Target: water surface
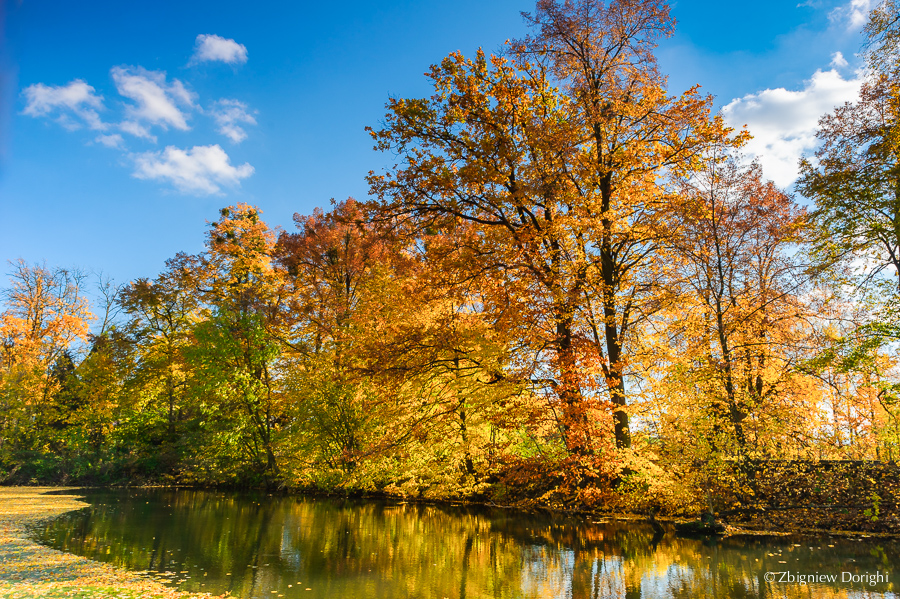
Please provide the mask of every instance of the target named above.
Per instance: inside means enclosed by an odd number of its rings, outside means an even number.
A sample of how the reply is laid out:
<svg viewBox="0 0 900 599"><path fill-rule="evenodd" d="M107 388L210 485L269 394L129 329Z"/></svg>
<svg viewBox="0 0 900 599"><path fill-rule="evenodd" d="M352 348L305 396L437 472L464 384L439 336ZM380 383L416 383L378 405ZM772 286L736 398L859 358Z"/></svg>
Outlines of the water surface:
<svg viewBox="0 0 900 599"><path fill-rule="evenodd" d="M130 569L151 572L177 588L245 598L453 599L562 598L628 598L897 597L894 564L900 564L900 543L895 540L827 537L730 537L718 540L680 539L669 533L660 539L644 524L533 515L507 510L380 501L270 496L265 494L175 490L87 491L90 508L67 514L35 532L40 541L53 547ZM835 576L835 580L801 584L799 576ZM775 581L766 581L766 572L789 572L774 575Z"/></svg>

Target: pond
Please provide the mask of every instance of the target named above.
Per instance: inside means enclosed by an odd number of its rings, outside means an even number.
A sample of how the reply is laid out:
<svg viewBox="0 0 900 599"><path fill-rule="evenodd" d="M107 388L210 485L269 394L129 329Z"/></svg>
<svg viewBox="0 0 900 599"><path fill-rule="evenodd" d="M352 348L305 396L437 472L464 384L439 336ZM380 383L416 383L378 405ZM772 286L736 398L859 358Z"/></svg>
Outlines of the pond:
<svg viewBox="0 0 900 599"><path fill-rule="evenodd" d="M64 516L35 531L36 539L49 546L133 570L151 572L178 589L250 598L453 599L557 598L786 597L897 597L894 564L900 564L900 543L896 540L818 536L734 536L716 540L686 539L669 534L656 539L650 527L641 523L527 514L510 510L383 501L274 496L264 494L178 490L86 491L90 507Z"/></svg>

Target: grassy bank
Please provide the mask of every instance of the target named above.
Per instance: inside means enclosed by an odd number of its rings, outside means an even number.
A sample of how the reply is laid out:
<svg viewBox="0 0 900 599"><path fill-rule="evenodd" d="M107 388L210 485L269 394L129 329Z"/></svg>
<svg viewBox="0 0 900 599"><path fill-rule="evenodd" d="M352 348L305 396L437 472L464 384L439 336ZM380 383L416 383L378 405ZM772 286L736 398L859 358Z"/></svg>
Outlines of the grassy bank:
<svg viewBox="0 0 900 599"><path fill-rule="evenodd" d="M31 487L0 487L0 599L62 598L93 599L196 599L210 595L179 592L163 585L150 576L126 571L81 557L54 550L35 543L28 538L27 529L46 519L88 506L75 495L46 494L61 488Z"/></svg>

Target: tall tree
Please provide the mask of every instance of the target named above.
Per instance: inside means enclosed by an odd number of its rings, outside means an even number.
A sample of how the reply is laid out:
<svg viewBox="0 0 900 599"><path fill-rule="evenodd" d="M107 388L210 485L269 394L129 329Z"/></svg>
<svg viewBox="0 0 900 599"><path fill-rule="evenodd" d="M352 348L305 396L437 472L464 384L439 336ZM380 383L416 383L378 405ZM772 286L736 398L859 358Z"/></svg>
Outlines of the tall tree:
<svg viewBox="0 0 900 599"><path fill-rule="evenodd" d="M328 213L317 208L312 215L293 215L298 232L280 234L276 248L278 265L290 287L290 326L283 340L286 354L291 359L293 384L297 392L303 430L296 433L309 439L307 450L313 460L320 459L333 468L353 471L371 439L371 423L375 416L368 386L359 375L360 359L359 351L373 316L369 311L383 296L379 287L390 282L391 275L403 270L407 261L388 238L380 234L368 220L365 206L350 198L337 204Z"/></svg>
<svg viewBox="0 0 900 599"><path fill-rule="evenodd" d="M866 51L869 73L860 91L859 102L848 102L820 120L817 136L821 144L813 160L801 160L801 176L797 186L801 193L815 201L816 209L812 216L820 231L816 245L819 256L827 264L846 258L872 263L865 276L870 280L876 279L887 269L898 277L896 289L900 290L900 82L897 77L900 61L900 9L896 0L882 0L870 14L865 30L868 39Z"/></svg>
<svg viewBox="0 0 900 599"><path fill-rule="evenodd" d="M286 285L274 266L275 234L260 217L260 209L244 204L222 208L219 220L210 224L205 252L200 261L199 287L211 312L210 317L193 328L198 343L187 352L193 368L193 388L197 392L223 454L219 464L233 468L235 458L243 458L252 475L270 480L278 476L280 469L277 453L278 437L285 421L286 401L284 395L278 339L283 333Z"/></svg>
<svg viewBox="0 0 900 599"><path fill-rule="evenodd" d="M817 231L813 252L824 273L838 273L848 278L856 293L852 301L867 306L868 319L849 322L824 354L834 360L832 364L816 361L822 380L826 382L836 374L850 379L870 376L873 364L881 363L880 357L900 336L900 313L897 302L900 291L900 86L898 82L900 14L895 0L884 0L871 14L865 30L868 36L867 57L870 69L857 102L848 102L820 120L817 136L821 144L813 160L803 159L797 189L816 203L811 217ZM886 413L896 409L896 394L889 382L882 380L878 384Z"/></svg>
<svg viewBox="0 0 900 599"><path fill-rule="evenodd" d="M707 170L686 181L681 192L684 199L672 222L669 241L673 266L673 287L679 293L670 309L673 320L674 351L679 354L678 367L694 385L706 391L703 403L719 435L711 443L721 450L729 448L742 456L752 443L758 449L761 434L752 423L774 415L772 408L778 398L783 398L801 360L805 358L805 337L808 330L803 319L811 312L800 298L809 290L805 264L801 261L798 246L803 240L805 214L790 197L763 179L759 165L741 166L736 160L715 153L710 156ZM721 434L726 426L730 434Z"/></svg>
<svg viewBox="0 0 900 599"><path fill-rule="evenodd" d="M135 412L155 415L151 430L142 430L142 437L170 447L178 441L182 426L192 412L188 399L189 369L184 351L193 344L193 328L204 317L198 285L199 261L195 256L180 254L166 262L166 270L153 280L139 279L125 287L120 294L119 303L129 317L125 330L134 348L134 367L129 370L128 383L133 401L131 407ZM155 430L157 422L163 427L161 431Z"/></svg>
<svg viewBox="0 0 900 599"><path fill-rule="evenodd" d="M595 381L584 374L596 371L611 407L616 446L629 447L631 438L626 402L627 340L652 304L658 242L657 215L666 209L669 193L659 184L669 176L694 169L698 154L711 142L732 143L721 120L710 116L711 100L691 89L678 98L669 96L652 53L656 39L673 31L667 4L651 0L633 0L557 2L541 0L535 13L525 17L538 33L512 45L506 57L486 56L481 50L473 61L454 53L429 71L436 93L427 100L390 99L384 130L371 132L379 149L396 151L403 163L385 175L369 177L388 214L448 233L460 222L471 223L475 231L460 237L457 251L469 261L468 277L479 280L485 306L502 317L504 324L518 331L536 366L534 381L547 385L567 449L574 454L592 454L594 440L588 410Z"/></svg>
<svg viewBox="0 0 900 599"><path fill-rule="evenodd" d="M44 416L51 419L57 411L50 405L64 378L54 375L54 368L64 363L74 345L87 341L91 314L83 289L84 276L79 271L38 265L31 266L20 260L12 264L9 288L4 289L2 297L4 310L0 314L0 396L4 445L10 441L20 444L19 449L39 448L46 423Z"/></svg>
<svg viewBox="0 0 900 599"><path fill-rule="evenodd" d="M883 414L874 409L865 410L874 430L896 431L897 391L887 357L900 335L900 311L896 302L900 291L900 78L900 7L895 0L882 0L870 14L865 30L867 36L866 55L869 69L857 102L848 102L820 120L817 136L821 144L813 159L803 159L797 189L816 203L810 219L817 226L813 252L823 272L840 276L853 292L847 317L826 336L827 345L810 367L826 386L826 393L849 403L834 413L844 412L849 420L857 404L880 404ZM833 437L842 440L845 432L859 427L848 424ZM884 416L889 423L874 424ZM878 401L866 400L867 393Z"/></svg>
<svg viewBox="0 0 900 599"><path fill-rule="evenodd" d="M812 216L820 231L816 244L819 257L828 264L843 259L861 259L873 265L866 273L867 280L875 280L888 269L894 277L900 272L900 129L898 125L900 101L895 82L882 75L868 81L862 86L859 102L848 103L821 119L817 136L822 144L815 156L815 163L804 159L801 164L801 177L797 186L801 193L815 201L816 206Z"/></svg>

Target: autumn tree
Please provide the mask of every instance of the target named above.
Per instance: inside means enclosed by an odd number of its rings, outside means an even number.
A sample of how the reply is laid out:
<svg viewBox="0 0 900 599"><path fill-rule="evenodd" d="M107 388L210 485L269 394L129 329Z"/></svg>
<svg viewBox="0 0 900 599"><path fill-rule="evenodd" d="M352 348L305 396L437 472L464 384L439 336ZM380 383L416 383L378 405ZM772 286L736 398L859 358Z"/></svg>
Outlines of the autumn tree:
<svg viewBox="0 0 900 599"><path fill-rule="evenodd" d="M191 373L185 352L194 344L193 329L206 316L198 284L200 262L197 257L179 254L166 262L166 270L153 279L140 278L124 287L118 300L128 319L122 331L130 342L131 354L126 383L128 399L126 408L134 414L123 425L138 443L153 445L165 464L176 458L172 453L185 436L187 423L198 415L189 397Z"/></svg>
<svg viewBox="0 0 900 599"><path fill-rule="evenodd" d="M708 431L710 448L746 457L748 451L765 451L772 431L760 423L780 420L779 408L790 395L800 363L806 358L811 307L802 299L810 290L806 268L797 249L803 241L805 214L790 197L763 179L759 165L743 166L735 159L714 151L708 156L707 169L686 180L680 191L683 199L670 224L669 252L673 264L671 286L678 295L668 309L671 326L661 341L676 367L666 378L665 385L682 384L687 388L679 392L669 387L668 395L699 403L712 427ZM674 408L672 418L692 407L682 405Z"/></svg>
<svg viewBox="0 0 900 599"><path fill-rule="evenodd" d="M318 208L309 216L294 214L294 220L299 232L281 234L276 248L279 266L286 271L295 291L290 307L295 319L292 337L303 342L296 350L308 353L332 352L338 365L352 340L350 336L353 318L368 291L367 285L382 267L398 266L399 253L392 248L389 240L381 236L368 221L368 217L362 205L351 198L336 205L327 213Z"/></svg>
<svg viewBox="0 0 900 599"><path fill-rule="evenodd" d="M461 241L458 251L470 259L469 277L480 279L485 307L503 315L504 325L517 330L537 366L533 380L549 390L567 449L575 455L593 453L593 424L586 414L595 387L605 390L614 422L616 446L629 447L631 437L626 403L627 342L653 302L658 234L653 225L669 194L661 184L670 175L692 170L699 152L711 142L727 143L728 132L719 118L710 117L711 100L691 89L679 97L669 97L652 53L656 40L673 31L668 6L663 2L622 0L605 3L586 1L561 3L541 0L534 14L525 16L537 33L511 45L503 58L479 52L474 60L453 53L428 73L436 93L429 99L390 99L384 129L371 132L379 149L398 152L402 164L387 174L369 177L372 189L384 202L387 214L442 231L452 231L458 221L473 224L478 232Z"/></svg>
<svg viewBox="0 0 900 599"><path fill-rule="evenodd" d="M476 314L467 314L458 289L447 285L443 277L449 265L427 251L439 244L436 234L424 240L412 232L390 231L371 222L369 208L351 199L335 204L330 212L317 210L310 216L294 215L299 232L282 234L277 245L279 263L292 287L290 340L284 347L291 363L290 381L298 401L296 440L308 439L308 445L298 444L299 460L320 461L327 467L342 470L345 482L352 479L368 485L373 475L380 480L390 479L390 472L402 471L411 478L469 475L473 477L485 431L483 385L497 383L498 372L489 365L495 346L486 340L484 327Z"/></svg>
<svg viewBox="0 0 900 599"><path fill-rule="evenodd" d="M881 338L870 333L868 325L871 321L870 306L852 297L839 299L836 316L817 332L817 354L803 365L804 372L819 381L822 414L817 420L818 425L805 433L813 442L809 444L816 456L821 458L895 460L900 448L900 385L897 381L898 357L892 347Z"/></svg>
<svg viewBox="0 0 900 599"><path fill-rule="evenodd" d="M209 317L195 326L193 332L196 342L187 353L192 369L192 388L214 436L212 450L215 455L211 467L238 472L243 465L252 475L270 480L279 474L280 466L277 454L278 437L285 420L285 398L283 393L278 339L282 332L285 286L273 263L275 235L261 219L259 209L244 204L221 209L220 219L210 224L205 252L200 258L198 268L198 288L210 310Z"/></svg>
<svg viewBox="0 0 900 599"><path fill-rule="evenodd" d="M0 314L0 400L2 406L3 454L8 455L8 451L42 449L51 421L59 415L52 402L63 387L67 362L71 362L70 351L76 349L75 345L87 341L91 315L83 289L84 275L76 270L28 264L21 260L11 264L10 285L2 292L3 310Z"/></svg>
<svg viewBox="0 0 900 599"><path fill-rule="evenodd" d="M815 362L824 381L872 379L874 372L877 385L861 384L858 389L872 389L888 414L896 414L900 403L884 365L885 356L893 352L890 348L900 336L900 313L897 309L897 298L900 293L900 87L898 83L898 6L894 0L884 0L873 10L865 29L868 39L866 55L869 71L860 91L859 101L846 103L820 119L817 135L820 145L813 159L803 159L797 189L816 204L810 218L816 226L814 253L822 275L837 277L845 290L852 290L848 301L865 306L866 320L850 320L822 353L835 361L829 365L820 359ZM838 387L831 385L828 390L836 392Z"/></svg>
<svg viewBox="0 0 900 599"><path fill-rule="evenodd" d="M360 358L358 350L370 317L364 306L373 306L381 296L377 283L386 282L393 270L403 268L402 256L386 237L381 236L369 222L363 205L351 198L335 204L329 213L317 208L312 215L293 215L298 232L281 234L276 247L278 266L290 288L290 326L283 341L285 351L292 364L291 381L298 394L300 412L298 421L313 444L308 448L332 468L354 470L361 454L371 440L373 413L369 388L357 373Z"/></svg>
<svg viewBox="0 0 900 599"><path fill-rule="evenodd" d="M459 489L464 478L475 487L488 475L506 449L526 440L513 438L523 431L538 432L544 423L536 411L529 411L532 395L521 381L522 366L515 363L514 342L494 320L496 315L484 310L482 295L469 284L461 284L454 252L448 250L458 243L459 230L453 235L428 234L412 251L416 258L415 267L406 271L396 284L384 287L369 312L374 316L361 341L362 372L379 383L383 397L390 398L385 427L390 446L410 454L409 462L417 462L418 472L435 480L452 478Z"/></svg>

